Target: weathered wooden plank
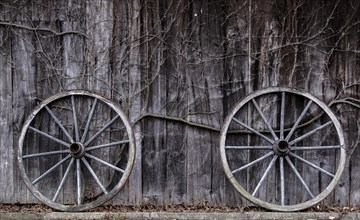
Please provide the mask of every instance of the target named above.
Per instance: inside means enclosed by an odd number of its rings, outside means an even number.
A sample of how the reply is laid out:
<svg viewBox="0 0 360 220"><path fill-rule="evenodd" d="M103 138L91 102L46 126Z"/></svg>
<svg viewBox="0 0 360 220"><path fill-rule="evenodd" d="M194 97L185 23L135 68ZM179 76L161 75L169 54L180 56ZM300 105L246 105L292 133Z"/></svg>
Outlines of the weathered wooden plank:
<svg viewBox="0 0 360 220"><path fill-rule="evenodd" d="M69 34L62 37L63 49L63 55L62 53L63 61L63 69L65 81L64 83L64 87L66 90L75 89L80 89L85 87L85 82L86 68L85 57L86 49L85 51L86 45L86 37L78 35L73 35ZM64 32L69 31L77 31L85 33L85 22L81 21L69 22L65 21L61 23L62 29Z"/></svg>
<svg viewBox="0 0 360 220"><path fill-rule="evenodd" d="M142 52L139 57L142 64L140 70L143 77L142 81L145 87L142 106L147 112L165 116L166 88L165 74L161 68L161 64L163 57L162 52L164 45L159 39L155 39L151 36L158 36L162 32L161 22L157 12L164 9L160 9L157 1L148 1L143 7L143 13L141 13L141 18L143 27L141 31L141 45L140 49ZM142 166L143 180L143 202L146 204L163 204L165 199L165 194L167 179L166 173L167 155L170 153L167 148L166 140L166 136L169 135L166 128L166 121L162 120L147 118L148 123L143 124L142 128L144 135L142 153L143 164Z"/></svg>
<svg viewBox="0 0 360 220"><path fill-rule="evenodd" d="M165 204L182 204L186 198L187 181L186 162L186 136L184 135L185 131L183 124L178 124L170 122L166 124L167 135L166 140L166 147L167 151L166 160L166 164L165 200Z"/></svg>
<svg viewBox="0 0 360 220"><path fill-rule="evenodd" d="M13 178L13 172L16 167L14 154L14 150L13 146L16 145L13 135L13 111L12 98L13 100L12 91L12 80L13 82L12 73L11 46L11 42L9 38L9 31L4 28L0 27L1 56L0 57L0 107L0 155L0 184L1 188L0 202L5 203L12 200L14 192L14 181L18 181Z"/></svg>
<svg viewBox="0 0 360 220"><path fill-rule="evenodd" d="M129 41L128 66L126 70L129 81L129 87L127 92L127 97L129 101L129 109L128 107L129 115L129 119L132 123L137 120L142 112L142 102L141 97L139 93L141 90L141 80L140 67L138 62L140 57L140 36L141 25L140 14L141 4L139 0L128 2L129 27ZM141 166L142 162L142 132L140 123L133 126L134 132L136 145L135 160L135 165L131 174L129 178L129 202L132 204L138 205L142 203L142 172Z"/></svg>
<svg viewBox="0 0 360 220"><path fill-rule="evenodd" d="M34 47L29 43L33 41L33 34L26 31L20 30L13 30L12 33L11 45L12 67L12 74L13 82L12 99L13 111L11 112L13 119L13 125L12 129L14 141L13 150L14 148L14 154L12 155L15 168L13 169L14 189L14 194L11 198L7 198L12 202L20 202L31 203L36 201L30 191L26 188L24 183L21 178L17 165L17 151L18 136L24 120L30 113L36 103L35 70L35 66Z"/></svg>
<svg viewBox="0 0 360 220"><path fill-rule="evenodd" d="M191 2L188 8L184 8L188 12L185 16L187 21L184 25L191 28L191 32L187 32L185 36L189 41L185 45L185 53L186 59L184 71L187 89L185 108L186 109L185 116L185 120L202 122L201 117L197 118L197 116L209 111L208 103L204 102L207 98L206 89L207 89L205 85L206 81L204 69L204 64L200 61L204 60L204 55L199 52L207 47L206 42L203 41L202 28L203 16L200 16L200 11L203 6L202 2ZM186 203L193 205L196 205L210 200L210 195L211 177L205 174L211 172L211 144L204 143L204 140L209 138L209 131L203 131L190 127L186 127L185 133L187 146L186 153L186 171L187 175L186 190Z"/></svg>
<svg viewBox="0 0 360 220"><path fill-rule="evenodd" d="M185 33L181 30L185 21L182 16L176 18L176 11L180 10L184 10L185 6L183 0L175 5L168 1L159 1L159 12L161 12L160 20L163 31L167 30L167 35L164 47L162 59L164 59L161 72L163 80L159 85L159 89L163 90L162 95L165 99L165 103L158 107L165 109L160 112L172 117L176 117L184 115L186 110L186 96L185 75L181 74L185 68L183 58L179 58L178 55L184 53L185 49L182 43L182 37ZM187 182L187 143L186 126L181 123L177 123L170 120L166 124L166 162L164 165L166 166L165 204L181 204L186 200ZM168 21L163 19L166 16L173 18ZM175 74L167 74L172 71Z"/></svg>

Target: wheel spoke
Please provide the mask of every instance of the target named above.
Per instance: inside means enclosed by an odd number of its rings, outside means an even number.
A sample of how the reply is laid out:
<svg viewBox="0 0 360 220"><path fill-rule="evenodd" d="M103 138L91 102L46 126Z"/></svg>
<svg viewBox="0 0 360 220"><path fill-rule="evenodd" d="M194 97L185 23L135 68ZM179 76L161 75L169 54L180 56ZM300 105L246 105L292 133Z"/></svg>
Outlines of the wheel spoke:
<svg viewBox="0 0 360 220"><path fill-rule="evenodd" d="M279 156L275 155L274 156L269 165L265 171L265 172L259 182L252 194L254 197L255 195L265 180L265 179L273 166L278 157Z"/></svg>
<svg viewBox="0 0 360 220"><path fill-rule="evenodd" d="M305 134L295 139L288 143L291 145L293 145L293 144L302 140L318 131L322 129L331 124L332 124L332 121L330 121L320 126Z"/></svg>
<svg viewBox="0 0 360 220"><path fill-rule="evenodd" d="M285 110L285 92L282 92L281 99L281 104L280 121L280 139L284 139L284 126Z"/></svg>
<svg viewBox="0 0 360 220"><path fill-rule="evenodd" d="M310 107L313 101L311 100L310 100L299 117L292 128L289 133L285 139L286 141L290 141L289 140L297 128L299 124L302 120L305 115Z"/></svg>
<svg viewBox="0 0 360 220"><path fill-rule="evenodd" d="M291 147L292 152L293 151L300 150L326 150L335 149L339 149L342 147L339 145L335 145L333 146L301 146Z"/></svg>
<svg viewBox="0 0 360 220"><path fill-rule="evenodd" d="M86 147L100 135L109 127L121 116L117 115L114 117L113 118L110 122L109 122L99 131L84 144L85 148Z"/></svg>
<svg viewBox="0 0 360 220"><path fill-rule="evenodd" d="M59 127L60 127L71 143L75 141L73 139L66 129L62 124L60 121L55 115L51 109L47 106L45 106L46 109L51 116Z"/></svg>
<svg viewBox="0 0 360 220"><path fill-rule="evenodd" d="M255 160L237 169L233 171L232 170L232 174L234 174L242 170L252 166L262 161L263 160L264 160L274 154L272 151Z"/></svg>
<svg viewBox="0 0 360 220"><path fill-rule="evenodd" d="M63 141L48 134L35 128L31 126L29 126L29 129L33 130L33 131L46 137L54 141L67 147L69 146L69 143L67 143Z"/></svg>
<svg viewBox="0 0 360 220"><path fill-rule="evenodd" d="M289 152L289 156L290 155L303 162L310 166L327 175L333 178L335 177L335 175L329 172L314 164L303 158L302 158L299 156L291 152Z"/></svg>
<svg viewBox="0 0 360 220"><path fill-rule="evenodd" d="M46 156L60 154L64 154L69 153L69 150L60 150L58 151L54 151L46 152L31 154L25 155L21 158L26 159L36 157Z"/></svg>
<svg viewBox="0 0 360 220"><path fill-rule="evenodd" d="M99 179L93 170L90 165L84 157L81 158L81 159L84 164L91 174L96 182L102 190L105 193L103 194L108 194L107 190L105 188L102 183L101 183Z"/></svg>
<svg viewBox="0 0 360 220"><path fill-rule="evenodd" d="M89 114L87 122L85 127L84 132L81 139L81 143L84 143L89 129L93 115L93 113L94 113L97 102L97 98L94 98L93 104Z"/></svg>
<svg viewBox="0 0 360 220"><path fill-rule="evenodd" d="M255 99L252 99L252 101L254 105L261 117L265 123L267 127L272 135L274 139L274 140L278 140L278 138L273 129L272 128L272 127L268 121L265 117L263 113L260 108Z"/></svg>
<svg viewBox="0 0 360 220"><path fill-rule="evenodd" d="M113 169L122 173L126 172L124 170L109 163L101 159L87 153L85 153L85 156L90 158L109 167Z"/></svg>
<svg viewBox="0 0 360 220"><path fill-rule="evenodd" d="M291 168L295 174L302 184L305 189L311 197L312 198L314 198L314 195L313 194L303 179L299 173L296 169L294 165L291 161L289 157L287 156L285 156L285 158Z"/></svg>
<svg viewBox="0 0 360 220"><path fill-rule="evenodd" d="M81 163L80 159L76 159L76 171L77 187L77 204L80 205L81 205L81 166L80 162Z"/></svg>
<svg viewBox="0 0 360 220"><path fill-rule="evenodd" d="M52 200L54 203L57 198L61 190L62 189L65 182L69 174L71 168L75 159L73 158L72 158L69 164L61 181L53 198Z"/></svg>
<svg viewBox="0 0 360 220"><path fill-rule="evenodd" d="M72 106L73 116L74 125L75 133L75 138L76 142L79 142L80 138L79 140L79 134L78 125L76 111L74 96L73 94L71 97Z"/></svg>
<svg viewBox="0 0 360 220"><path fill-rule="evenodd" d="M36 179L31 183L34 185L37 183L50 173L59 166L66 161L72 156L70 155L68 155L60 161L49 169Z"/></svg>
<svg viewBox="0 0 360 220"><path fill-rule="evenodd" d="M273 148L270 146L225 146L225 149L229 149L242 150L270 150Z"/></svg>
<svg viewBox="0 0 360 220"><path fill-rule="evenodd" d="M274 140L272 140L266 136L262 134L254 129L247 125L235 118L232 118L232 120L233 120L240 125L246 128L251 131L257 135L261 137L267 141L272 144L274 143Z"/></svg>
<svg viewBox="0 0 360 220"><path fill-rule="evenodd" d="M284 162L283 157L280 157L280 181L281 197L281 205L284 206L285 204L285 186L284 169Z"/></svg>
<svg viewBox="0 0 360 220"><path fill-rule="evenodd" d="M88 147L84 150L89 151L103 148L110 147L122 144L126 144L130 142L129 140L122 140L124 141L120 141L106 144L98 145L90 147Z"/></svg>

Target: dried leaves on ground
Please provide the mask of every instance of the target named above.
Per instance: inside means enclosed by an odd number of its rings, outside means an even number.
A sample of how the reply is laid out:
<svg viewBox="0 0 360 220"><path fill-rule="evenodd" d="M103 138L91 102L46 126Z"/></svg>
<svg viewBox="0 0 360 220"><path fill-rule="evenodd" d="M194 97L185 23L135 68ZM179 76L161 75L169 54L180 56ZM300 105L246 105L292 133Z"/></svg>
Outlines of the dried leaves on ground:
<svg viewBox="0 0 360 220"><path fill-rule="evenodd" d="M246 206L230 207L225 205L213 206L209 205L209 204L205 202L200 204L192 206L180 204L172 205L166 205L160 206L151 204L138 206L107 205L103 205L90 210L92 212L242 212L265 212L269 210L254 206ZM32 213L54 212L58 210L56 210L42 204L0 204L0 212L9 212ZM338 206L324 205L320 204L303 211L304 212L334 212L343 214L351 212L360 212L360 205L342 206Z"/></svg>

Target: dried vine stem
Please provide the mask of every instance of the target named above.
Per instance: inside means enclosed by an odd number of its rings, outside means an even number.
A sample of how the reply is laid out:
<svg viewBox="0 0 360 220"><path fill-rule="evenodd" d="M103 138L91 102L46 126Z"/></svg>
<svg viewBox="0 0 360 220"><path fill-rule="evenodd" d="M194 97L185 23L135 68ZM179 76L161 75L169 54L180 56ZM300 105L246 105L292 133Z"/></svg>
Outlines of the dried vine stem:
<svg viewBox="0 0 360 220"><path fill-rule="evenodd" d="M220 129L215 127L185 120L184 118L175 117L163 115L149 113L145 113L147 114L144 114L131 124L136 124L142 120L146 118L154 118L161 119L178 122L183 123L190 126L206 129L212 131L220 132ZM360 109L360 104L360 100L355 98L349 97L342 99L333 100L327 105L330 107L336 104L347 104L359 109ZM325 112L322 112L317 115L311 119L299 125L298 128L301 128L306 126L312 123L320 118L324 113ZM238 133L248 133L250 134L253 133L247 130L236 130L228 132L233 134ZM270 133L270 131L266 130L262 130L259 132L266 133ZM291 130L291 128L290 128L286 128L283 130L287 132ZM279 132L278 130L274 130L275 132Z"/></svg>
<svg viewBox="0 0 360 220"><path fill-rule="evenodd" d="M148 113L150 114L145 114L140 117L135 121L132 123L133 125L148 117L153 118L168 120L172 121L179 122L192 126L209 130L213 131L220 132L220 129L207 125L201 124L194 122L188 121L182 118L175 117L163 115L152 114Z"/></svg>
<svg viewBox="0 0 360 220"><path fill-rule="evenodd" d="M7 26L14 28L25 29L30 31L39 32L46 32L50 33L54 36L60 36L72 34L77 35L84 36L82 37L88 38L87 35L81 32L77 31L76 31L56 32L56 31L49 29L46 28L30 27L23 25L7 22L1 22L0 20L0 25Z"/></svg>

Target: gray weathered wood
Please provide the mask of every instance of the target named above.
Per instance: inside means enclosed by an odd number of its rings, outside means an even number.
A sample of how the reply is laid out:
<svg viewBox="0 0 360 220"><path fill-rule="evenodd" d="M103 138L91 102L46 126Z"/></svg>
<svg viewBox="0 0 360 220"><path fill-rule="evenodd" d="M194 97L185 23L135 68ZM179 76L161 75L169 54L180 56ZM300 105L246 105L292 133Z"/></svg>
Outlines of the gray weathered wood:
<svg viewBox="0 0 360 220"><path fill-rule="evenodd" d="M346 149L353 153L352 158L356 158L359 153L358 149L359 83L359 2L329 1L325 2L252 0L209 1L165 0L128 1L124 0L58 1L35 0L30 2L5 0L0 7L0 92L1 110L0 117L1 187L8 189L0 195L0 201L5 203L31 203L38 202L27 189L20 176L16 163L18 135L25 119L39 101L62 91L72 89L84 89L98 92L118 103L132 122L138 146L134 171L124 189L112 200L113 204L139 205L144 204L198 204L208 202L214 205L225 204L231 206L248 204L226 179L220 164L218 145L218 132L225 116L234 105L252 91L273 86L288 86L306 90L330 105L343 125L346 138ZM355 204L360 201L357 172L360 168L355 159L350 161L337 188L324 202L328 204ZM305 103L292 103L286 113L291 121L300 113ZM243 119L250 120L256 111L248 111ZM305 154L305 158L315 161L317 154ZM44 130L54 124L47 124L44 117ZM266 118L278 112L265 112ZM66 186L65 195L69 194L71 186ZM238 154L235 159L247 159ZM250 134L244 142L252 140ZM295 179L293 183L302 186ZM301 196L294 193L294 199ZM318 185L318 181L314 180L313 184ZM325 164L330 168L334 164ZM357 100L344 99L351 97Z"/></svg>

